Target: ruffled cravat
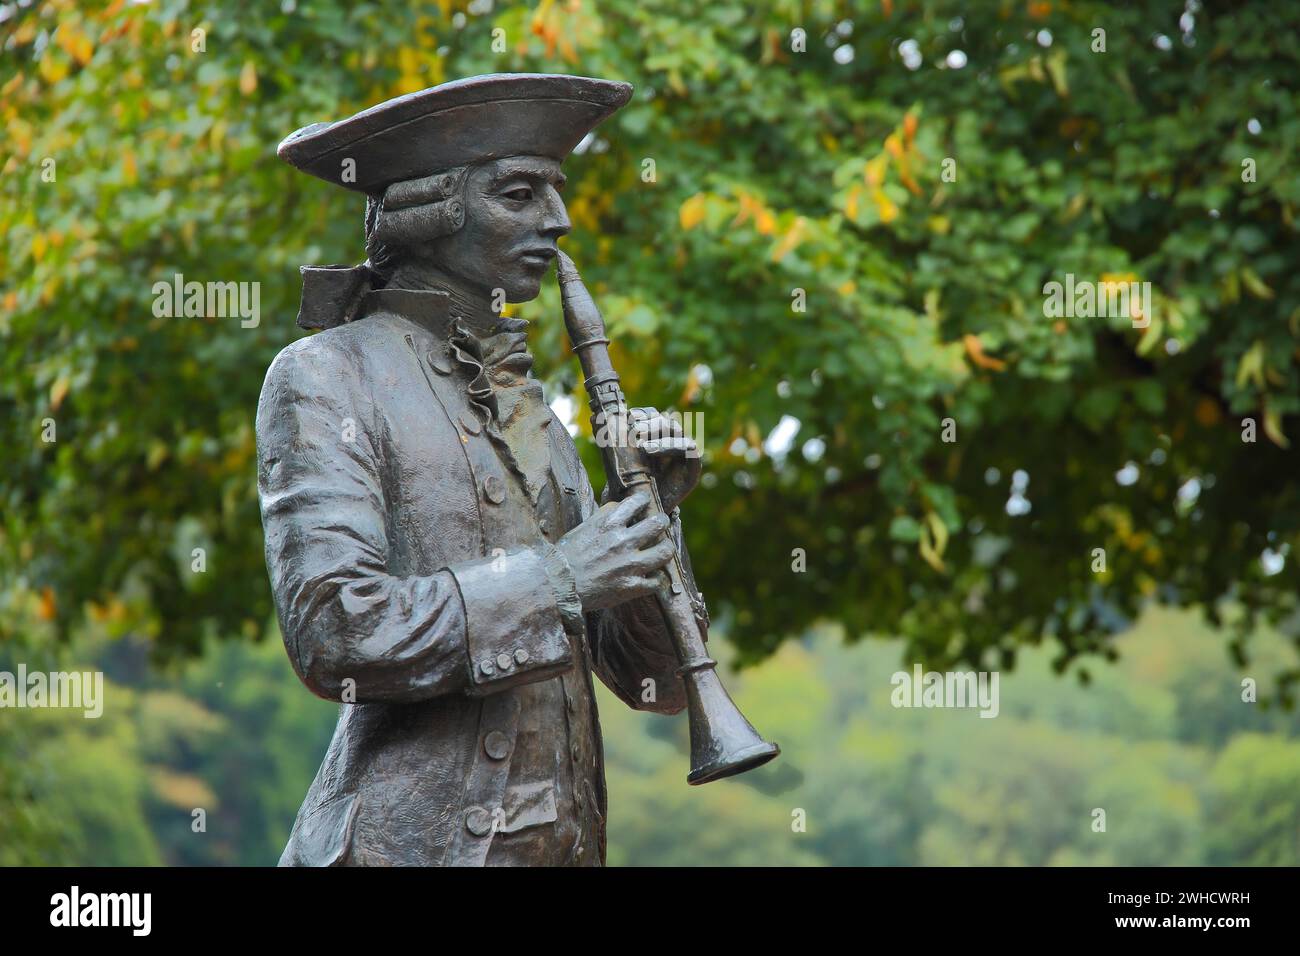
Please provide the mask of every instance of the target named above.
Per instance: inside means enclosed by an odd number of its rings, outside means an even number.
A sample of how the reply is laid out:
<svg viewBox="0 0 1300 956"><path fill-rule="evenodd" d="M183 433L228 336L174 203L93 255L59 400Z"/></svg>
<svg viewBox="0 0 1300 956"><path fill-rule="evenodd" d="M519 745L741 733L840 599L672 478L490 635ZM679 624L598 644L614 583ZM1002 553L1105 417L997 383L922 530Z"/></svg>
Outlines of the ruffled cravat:
<svg viewBox="0 0 1300 956"><path fill-rule="evenodd" d="M553 419L545 403L541 384L528 376L533 360L526 347L527 321L482 312L451 289L443 288L450 298L451 331L449 337L452 355L469 379L468 397L506 464L524 486L535 505L550 476L550 446L546 431ZM304 284L298 324L305 329L328 329L354 320L366 294L375 286L375 276L367 262L357 266L301 266Z"/></svg>
<svg viewBox="0 0 1300 956"><path fill-rule="evenodd" d="M451 343L456 360L469 367L472 377L468 390L471 401L479 410L486 424L486 432L497 446L505 462L522 482L534 505L549 479L551 455L547 431L553 417L545 401L541 383L528 376L533 360L526 347L527 321L514 318L500 318L490 331L480 331L460 316L452 325Z"/></svg>

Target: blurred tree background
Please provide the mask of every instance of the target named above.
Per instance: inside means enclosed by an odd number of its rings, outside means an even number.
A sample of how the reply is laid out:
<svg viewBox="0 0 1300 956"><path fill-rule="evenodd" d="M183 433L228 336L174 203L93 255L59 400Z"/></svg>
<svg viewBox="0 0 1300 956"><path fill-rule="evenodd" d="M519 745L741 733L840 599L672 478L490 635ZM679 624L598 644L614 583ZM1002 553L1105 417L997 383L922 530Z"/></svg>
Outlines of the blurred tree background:
<svg viewBox="0 0 1300 956"><path fill-rule="evenodd" d="M98 722L60 711L0 713L0 862L271 863L328 738L334 711L294 683L274 630L255 498L252 417L263 374L273 355L296 336L297 265L361 260L361 201L280 164L273 147L292 130L453 78L494 71L570 72L630 80L637 95L567 162L573 235L567 239L619 342L627 393L638 403L702 414L709 480L685 507L699 578L736 663L751 665L742 699L787 757L745 781L686 791L680 722L653 720L608 707L613 862L1300 863L1300 760L1293 717L1240 700L1240 675L1260 678L1270 700L1289 702L1298 669L1296 433L1300 433L1300 328L1296 2L732 2L556 0L415 3L33 2L0 2L0 273L0 669L72 661L106 668L111 705ZM901 661L1006 669L1000 718L891 709L888 677ZM259 283L262 320L156 317L153 283L185 280ZM1045 282L1150 281L1151 315L1053 319L1044 315ZM519 313L535 321L537 369L592 451L553 287ZM1089 831L1091 808L1109 808L1109 838ZM190 832L192 808L210 809L208 834ZM792 809L808 810L808 833L791 833Z"/></svg>
<svg viewBox="0 0 1300 956"><path fill-rule="evenodd" d="M846 643L837 627L820 628L728 681L745 713L784 749L780 760L742 777L696 789L685 784L689 753L686 720L634 713L600 687L610 797L609 862L613 865L1298 865L1300 857L1300 714L1242 703L1237 669L1224 665L1221 638L1185 611L1155 610L1121 640L1121 662L1099 672L1089 687L1055 674L1047 648L1027 650L1015 672L1001 675L999 716L986 720L973 710L894 709L889 678L900 667L901 640ZM269 865L276 861L332 732L338 707L313 697L298 683L276 642L223 641L177 670L153 673L144 641L130 639L82 646L77 664L106 670L105 716L87 721L78 711L28 710L5 712L0 762L0 864ZM1275 668L1290 652L1284 638L1257 634L1260 667ZM1097 808L1105 810L1105 832L1092 829ZM195 809L204 811L205 831L192 830Z"/></svg>

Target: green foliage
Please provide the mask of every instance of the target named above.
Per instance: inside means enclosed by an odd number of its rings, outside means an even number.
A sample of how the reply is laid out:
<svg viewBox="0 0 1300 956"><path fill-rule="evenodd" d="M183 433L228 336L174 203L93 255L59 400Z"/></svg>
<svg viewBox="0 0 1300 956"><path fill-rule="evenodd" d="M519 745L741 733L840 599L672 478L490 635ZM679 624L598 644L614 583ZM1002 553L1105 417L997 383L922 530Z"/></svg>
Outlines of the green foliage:
<svg viewBox="0 0 1300 956"><path fill-rule="evenodd" d="M273 865L331 735L338 708L308 694L290 670L278 640L258 642L208 642L202 655L181 669L158 673L149 669L143 642L75 646L77 667L98 666L106 671L104 716L87 720L76 710L5 711L6 733L0 736L0 865Z"/></svg>
<svg viewBox="0 0 1300 956"><path fill-rule="evenodd" d="M1225 673L1215 635L1184 612L1149 613L1123 641L1124 659L1089 687L1061 683L1044 648L1028 651L1016 673L1001 675L999 717L985 720L972 711L897 709L890 704L890 676L900 668L901 642L870 642L849 648L831 631L788 645L770 659L729 680L744 711L783 748L782 758L749 775L695 789L685 785L688 743L686 721L633 712L601 690L610 797L609 862L615 865L1298 865L1300 810L1300 716L1241 701L1238 674ZM80 661L105 665L111 678L104 717L92 721L67 711L10 712L0 743L0 863L139 863L268 865L276 861L333 729L336 708L305 693L276 643L210 642L200 657L169 675L149 674L142 644L78 648ZM1217 720L1182 712L1175 704L1184 686L1218 687ZM1265 655L1286 652L1282 639L1265 633L1256 640ZM206 831L192 829L194 808L206 810ZM1105 810L1105 832L1093 830L1097 809Z"/></svg>
<svg viewBox="0 0 1300 956"><path fill-rule="evenodd" d="M451 19L464 5L237 5L44 3L18 9L3 26L3 114L12 147L0 186L4 273L0 423L10 458L1 480L4 635L43 635L89 619L110 633L149 633L163 655L193 652L207 632L256 634L269 611L253 486L251 415L268 359L293 336L298 263L360 259L360 201L278 164L272 146L291 129L449 78L494 70L565 70L632 80L639 94L571 167L572 248L622 340L628 391L640 403L703 412L713 481L686 504L702 585L748 662L821 617L843 623L851 640L871 631L904 635L917 658L1012 663L1020 646L1053 635L1063 653L1113 652L1113 637L1149 598L1216 609L1229 596L1245 609L1235 651L1257 616L1290 624L1300 580L1293 560L1270 577L1257 558L1290 549L1300 517L1287 432L1300 405L1295 335L1300 303L1293 214L1300 184L1286 169L1299 137L1294 44L1281 42L1291 3L1204 9L1185 43L1164 4L999 4L978 15L959 3L879 4L846 21L838 3L779 0L755 17L738 4L545 2ZM1126 318L1050 320L1043 313L1043 284L1066 275L1150 280L1156 304L1145 331ZM260 282L263 323L153 316L153 282L187 279ZM539 321L538 368L560 390L577 387L550 290L522 313ZM789 454L763 444L783 415L799 423ZM1027 477L1028 514L1007 511L1013 473ZM912 38L924 62L916 71L902 63L897 44ZM1255 418L1260 441L1242 443L1240 418ZM792 52L792 26L807 30L807 53ZM967 54L964 68L937 67L953 49ZM1120 486L1113 475L1132 461L1138 480ZM791 573L793 549L807 552L808 572ZM193 548L206 549L208 571L191 571ZM492 29L505 29L507 52L493 53ZM1106 53L1092 51L1096 25L1106 28ZM1107 549L1107 571L1090 568L1096 547ZM1242 182L1244 158L1255 160L1258 181ZM57 442L41 441L44 420L57 424ZM949 417L958 441L940 438Z"/></svg>
<svg viewBox="0 0 1300 956"><path fill-rule="evenodd" d="M738 780L685 792L686 728L609 705L601 708L610 759L612 862L686 865L751 861L846 865L1063 865L1278 864L1297 861L1294 736L1300 728L1297 716L1241 701L1238 675L1224 672L1213 633L1182 613L1150 613L1123 642L1124 659L1088 687L1062 685L1045 648L1027 651L1016 673L1001 675L999 716L988 720L971 711L897 709L890 704L890 676L900 668L900 641L843 648L833 632L784 647L774 658L742 674L736 698L749 717L783 747L783 758ZM1222 737L1219 725L1177 712L1175 689L1199 682L1219 688L1236 728ZM1274 668L1291 655L1274 634L1256 638ZM806 813L806 833L791 829L796 808ZM1105 832L1093 831L1096 809L1105 810ZM653 802L642 796L651 778L658 793Z"/></svg>
<svg viewBox="0 0 1300 956"><path fill-rule="evenodd" d="M1300 744L1279 737L1247 734L1234 739L1216 760L1212 777L1217 792L1210 835L1209 860L1217 864L1231 862L1252 865L1294 865L1300 846Z"/></svg>
<svg viewBox="0 0 1300 956"><path fill-rule="evenodd" d="M0 736L0 866L63 865L156 865L161 859L149 825L147 806L149 794L148 776L141 772L141 751L135 716L139 711L140 697L127 687L112 687L105 681L105 695L111 695L113 709L105 708L106 718L87 719L80 710L40 709L4 710L5 730ZM0 653L0 670L14 673L16 667L10 655ZM27 660L30 671L41 670L43 665Z"/></svg>
<svg viewBox="0 0 1300 956"><path fill-rule="evenodd" d="M744 664L824 619L852 640L872 632L903 637L908 658L1012 667L1022 652L1065 671L1079 654L1115 657L1120 633L1148 602L1238 610L1231 650L1243 660L1261 623L1295 634L1300 570L1288 556L1300 527L1295 438L1300 401L1297 142L1295 3L1205 4L1185 39L1167 3L879 3L851 15L831 0L772 0L758 16L739 2L504 3L488 15L465 15L466 4L86 4L48 0L12 10L0 27L0 109L7 133L0 186L0 444L0 637L44 649L56 635L144 636L159 659L195 656L213 635L257 637L270 613L254 489L252 415L265 367L296 332L297 265L360 260L360 199L296 173L273 156L286 133L449 78L499 70L566 71L631 80L638 95L568 167L574 233L567 241L618 337L627 393L638 403L703 413L711 479L685 506L700 584ZM1033 720L1007 701L1016 774L1039 773L1017 790L980 765L982 724L954 751L919 760L914 727L876 700L855 711L860 685L790 649L775 660L804 684L755 675L757 723L797 745L771 775L802 764L807 798L819 811L805 841L765 847L763 859L788 861L1157 862L1192 860L1207 826L1214 860L1237 858L1242 826L1257 827L1252 862L1282 860L1294 755L1258 729L1217 667L1147 696L1095 675L1096 699L1054 691ZM266 659L210 649L205 661L240 671L240 683L149 687L137 661L123 683L140 689L129 723L54 731L38 714L0 745L0 858L269 862L313 764L326 719L300 687L289 693L273 641ZM154 282L186 279L260 283L261 324L154 316ZM1052 319L1044 314L1045 282L1149 280L1155 304L1144 330L1127 317ZM1090 843L1054 818L1023 828L996 808L1051 800L1068 791L1072 816L1095 800L1127 807L1128 849ZM537 321L538 370L557 392L578 392L553 288L520 313ZM205 844L182 841L189 817L155 825L159 846L142 837L139 813L179 812L203 789L239 823ZM789 815L786 797L727 785L711 819L762 828ZM1196 743L1217 749L1214 786L1243 809L1205 822ZM677 852L651 835L616 830L615 859L648 862ZM650 768L624 799L662 813L666 770ZM1233 789L1251 758L1277 767L1252 779L1265 808ZM788 453L765 441L787 415L799 428ZM1291 658L1273 654L1280 696L1300 673ZM292 728L299 740L262 749L265 728ZM1066 758L1061 731L1093 733ZM924 60L912 71L898 50L910 38ZM974 794L942 784L953 773L974 781ZM1128 754L1121 730L1153 740ZM807 53L791 51L794 26L807 31ZM1259 441L1242 442L1242 419L1253 419ZM493 52L492 29L505 29L507 51ZM698 845L724 852L702 823ZM1221 657L1202 643L1197 667ZM937 67L958 49L965 67Z"/></svg>

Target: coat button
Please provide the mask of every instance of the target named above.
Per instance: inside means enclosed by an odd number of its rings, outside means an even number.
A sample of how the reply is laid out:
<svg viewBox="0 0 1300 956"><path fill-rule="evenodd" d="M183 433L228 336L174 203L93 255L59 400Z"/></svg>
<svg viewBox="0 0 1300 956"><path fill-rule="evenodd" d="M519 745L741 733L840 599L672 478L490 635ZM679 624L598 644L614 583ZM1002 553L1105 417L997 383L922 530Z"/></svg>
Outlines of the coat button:
<svg viewBox="0 0 1300 956"><path fill-rule="evenodd" d="M495 673L495 666L492 660L488 659L485 659L479 663L479 667L482 674L489 677Z"/></svg>
<svg viewBox="0 0 1300 956"><path fill-rule="evenodd" d="M481 807L475 806L469 808L466 812L465 819L468 830L476 836L485 836L492 830L492 816L487 810Z"/></svg>
<svg viewBox="0 0 1300 956"><path fill-rule="evenodd" d="M483 484L484 495L488 501L494 504L499 504L503 502L505 497L505 491L503 482L496 475L489 475L484 479Z"/></svg>
<svg viewBox="0 0 1300 956"><path fill-rule="evenodd" d="M517 648L514 652L514 658L516 662L521 665L526 664L530 658L530 656L527 650L523 648Z"/></svg>
<svg viewBox="0 0 1300 956"><path fill-rule="evenodd" d="M461 425L469 434L476 435L481 431L481 424L475 414L471 411L466 411L461 414L460 419Z"/></svg>
<svg viewBox="0 0 1300 956"><path fill-rule="evenodd" d="M441 375L449 375L452 370L451 363L448 356L444 354L440 355L435 351L431 351L426 354L427 361L431 368Z"/></svg>
<svg viewBox="0 0 1300 956"><path fill-rule="evenodd" d="M498 654L496 661L496 665L503 671L509 671L513 666L513 660L509 654L503 652Z"/></svg>
<svg viewBox="0 0 1300 956"><path fill-rule="evenodd" d="M494 760L504 760L510 750L510 740L502 731L491 731L484 737L484 750L489 757Z"/></svg>

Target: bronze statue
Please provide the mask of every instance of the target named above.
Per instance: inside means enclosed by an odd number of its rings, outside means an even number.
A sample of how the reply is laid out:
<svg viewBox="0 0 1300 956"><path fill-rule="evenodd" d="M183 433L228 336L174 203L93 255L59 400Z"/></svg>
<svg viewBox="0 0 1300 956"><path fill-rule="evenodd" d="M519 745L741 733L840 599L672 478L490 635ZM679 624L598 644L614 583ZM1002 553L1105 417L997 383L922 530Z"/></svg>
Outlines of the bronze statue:
<svg viewBox="0 0 1300 956"><path fill-rule="evenodd" d="M336 123L305 127L282 142L278 155L299 169L366 195L364 265L305 268L300 326L324 331L285 347L268 370L257 415L258 472L267 561L285 645L297 674L314 693L342 704L336 732L280 860L285 865L599 865L604 862L606 797L592 672L631 707L670 714L691 706L693 783L750 769L776 755L729 702L703 649L707 616L691 573L676 507L700 478L697 449L676 424L653 409L627 409L609 364L598 314L570 261L560 263L566 318L603 423L618 419L631 440L605 450L610 500L599 506L568 432L553 415L531 373L525 322L501 315L501 304L534 299L569 224L563 201L561 164L578 141L631 97L628 84L560 75L502 74L457 81L392 100Z"/></svg>

